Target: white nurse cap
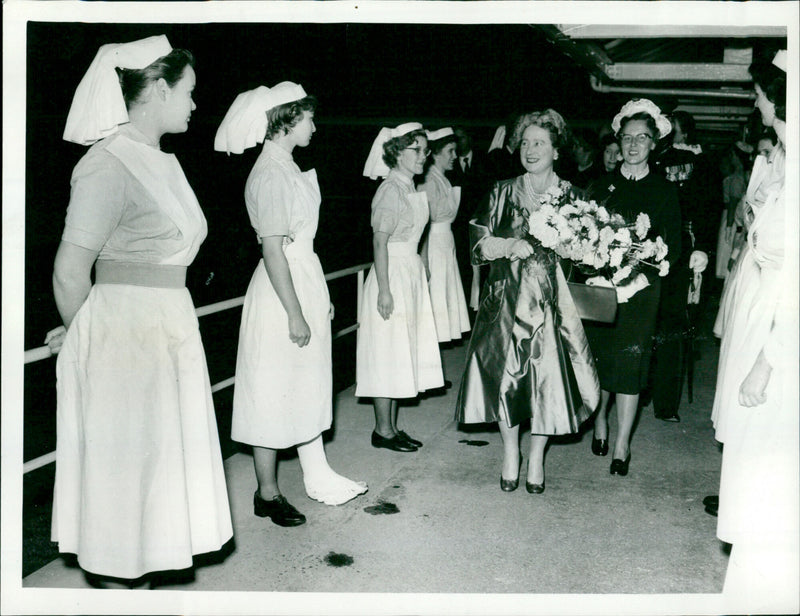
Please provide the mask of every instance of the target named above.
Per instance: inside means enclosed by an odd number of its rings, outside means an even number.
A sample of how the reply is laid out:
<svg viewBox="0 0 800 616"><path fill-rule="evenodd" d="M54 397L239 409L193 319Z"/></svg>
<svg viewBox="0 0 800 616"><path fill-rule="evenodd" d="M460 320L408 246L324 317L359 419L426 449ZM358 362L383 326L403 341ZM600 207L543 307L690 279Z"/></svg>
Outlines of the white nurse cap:
<svg viewBox="0 0 800 616"><path fill-rule="evenodd" d="M63 136L65 140L84 145L89 145L116 132L120 124L128 123L129 119L116 68L133 69L143 69L172 50L166 36L159 35L128 43L103 45L98 51L93 61L77 87L67 118L65 130Z"/></svg>
<svg viewBox="0 0 800 616"><path fill-rule="evenodd" d="M275 107L305 98L307 94L301 85L286 81L278 84L272 88L261 86L238 95L224 117L216 133L214 145L215 150L230 153L241 154L244 150L263 142L268 128L267 111Z"/></svg>
<svg viewBox="0 0 800 616"><path fill-rule="evenodd" d="M382 128L373 143L363 170L363 175L372 179L380 177L386 177L389 172L389 168L383 160L383 145L391 139L399 137L409 133L415 130L423 130L423 125L417 122L408 122L400 125L394 128Z"/></svg>

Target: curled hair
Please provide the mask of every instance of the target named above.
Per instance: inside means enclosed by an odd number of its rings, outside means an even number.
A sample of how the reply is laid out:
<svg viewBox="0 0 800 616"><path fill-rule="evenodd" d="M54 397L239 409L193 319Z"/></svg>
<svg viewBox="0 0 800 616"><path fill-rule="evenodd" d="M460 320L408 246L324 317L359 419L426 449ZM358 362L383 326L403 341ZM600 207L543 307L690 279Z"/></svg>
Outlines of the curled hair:
<svg viewBox="0 0 800 616"><path fill-rule="evenodd" d="M436 140L428 140L428 147L433 155L440 153L445 147L451 143L457 143L457 138L455 134L453 134L441 138Z"/></svg>
<svg viewBox="0 0 800 616"><path fill-rule="evenodd" d="M786 121L786 73L771 63L762 61L752 63L748 70L753 79L754 83L759 86L769 101L775 105L775 115L782 121Z"/></svg>
<svg viewBox="0 0 800 616"><path fill-rule="evenodd" d="M398 137L392 138L383 144L383 153L382 158L385 164L391 169L395 168L396 164L401 152L415 143L417 137L422 137L427 139L424 129L417 129Z"/></svg>
<svg viewBox="0 0 800 616"><path fill-rule="evenodd" d="M617 144L617 140L616 136L612 133L605 133L599 142L599 148L600 152L604 152L609 145L613 144Z"/></svg>
<svg viewBox="0 0 800 616"><path fill-rule="evenodd" d="M186 67L190 66L194 67L194 56L186 49L173 49L170 53L159 58L143 69L116 69L126 106L128 111L139 102L142 94L149 85L162 77L171 89L183 77Z"/></svg>
<svg viewBox="0 0 800 616"><path fill-rule="evenodd" d="M628 123L632 121L644 121L654 141L658 140L660 134L654 117L648 113L640 111L625 117L620 120L620 127L618 132L616 135L618 138Z"/></svg>
<svg viewBox="0 0 800 616"><path fill-rule="evenodd" d="M519 117L515 125L514 130L509 140L509 145L514 151L518 148L522 140L522 137L526 129L530 126L535 125L547 130L550 135L552 145L556 150L560 150L568 144L570 140L570 134L565 121L559 113L552 109L547 109L543 111L524 114Z"/></svg>
<svg viewBox="0 0 800 616"><path fill-rule="evenodd" d="M671 117L673 123L679 124L685 140L686 144L692 145L696 143L696 123L693 116L689 113L682 110L672 112Z"/></svg>
<svg viewBox="0 0 800 616"><path fill-rule="evenodd" d="M280 134L286 134L302 120L304 112L314 113L317 106L317 101L316 97L309 95L299 100L277 106L272 108L267 111L268 126L266 138L271 139Z"/></svg>

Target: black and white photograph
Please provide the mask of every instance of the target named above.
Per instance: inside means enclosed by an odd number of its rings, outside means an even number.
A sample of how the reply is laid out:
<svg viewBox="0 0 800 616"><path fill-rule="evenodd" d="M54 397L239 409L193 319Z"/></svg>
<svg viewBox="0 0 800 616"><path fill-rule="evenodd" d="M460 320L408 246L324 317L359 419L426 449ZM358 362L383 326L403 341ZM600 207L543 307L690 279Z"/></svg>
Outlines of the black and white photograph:
<svg viewBox="0 0 800 616"><path fill-rule="evenodd" d="M669 615L797 614L800 610L800 210L798 2L336 1L95 2L11 0L3 4L2 518L0 611L5 614L416 614Z"/></svg>

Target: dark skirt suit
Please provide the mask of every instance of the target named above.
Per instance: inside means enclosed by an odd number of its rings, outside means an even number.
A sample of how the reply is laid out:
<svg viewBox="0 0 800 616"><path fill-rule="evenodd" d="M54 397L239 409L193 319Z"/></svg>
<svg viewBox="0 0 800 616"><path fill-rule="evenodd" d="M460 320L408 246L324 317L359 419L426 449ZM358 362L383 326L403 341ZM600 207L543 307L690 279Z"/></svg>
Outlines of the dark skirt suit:
<svg viewBox="0 0 800 616"><path fill-rule="evenodd" d="M625 302L619 304L615 321L611 323L587 322L585 329L594 357L602 389L613 393L638 394L646 386L657 317L662 282L655 269L645 267L644 272L650 284ZM589 190L590 198L608 209L621 215L633 223L639 213L648 214L651 224L649 237L661 236L668 246L668 259L672 268L681 254L681 221L676 189L672 184L652 171L640 180L625 179L618 170L594 182Z"/></svg>
<svg viewBox="0 0 800 616"><path fill-rule="evenodd" d="M524 260L497 259L490 261L490 270L472 334L456 411L456 419L464 424L503 421L512 427L530 418L532 433L550 435L574 433L594 410L599 400L599 383L585 334L556 255L536 245L534 255ZM523 177L497 182L471 224L472 258L474 264L487 263L482 251L482 240L489 237L522 238L528 235L520 207L528 211L537 206L525 195Z"/></svg>

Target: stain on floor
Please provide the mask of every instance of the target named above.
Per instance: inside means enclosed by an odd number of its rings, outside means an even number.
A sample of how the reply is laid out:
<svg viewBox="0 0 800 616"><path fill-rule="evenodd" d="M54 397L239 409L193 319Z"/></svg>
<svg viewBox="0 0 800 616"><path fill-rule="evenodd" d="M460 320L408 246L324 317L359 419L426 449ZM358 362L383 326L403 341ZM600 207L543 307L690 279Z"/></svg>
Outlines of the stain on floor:
<svg viewBox="0 0 800 616"><path fill-rule="evenodd" d="M471 446L481 447L489 444L489 441L480 440L462 439L457 442Z"/></svg>
<svg viewBox="0 0 800 616"><path fill-rule="evenodd" d="M364 511L372 515L380 515L385 514L385 515L398 513L400 511L398 507L393 503L380 500L376 505L365 507Z"/></svg>
<svg viewBox="0 0 800 616"><path fill-rule="evenodd" d="M326 555L324 559L327 565L333 567L340 567L349 566L353 564L354 560L352 556L346 554L336 553L332 551Z"/></svg>

